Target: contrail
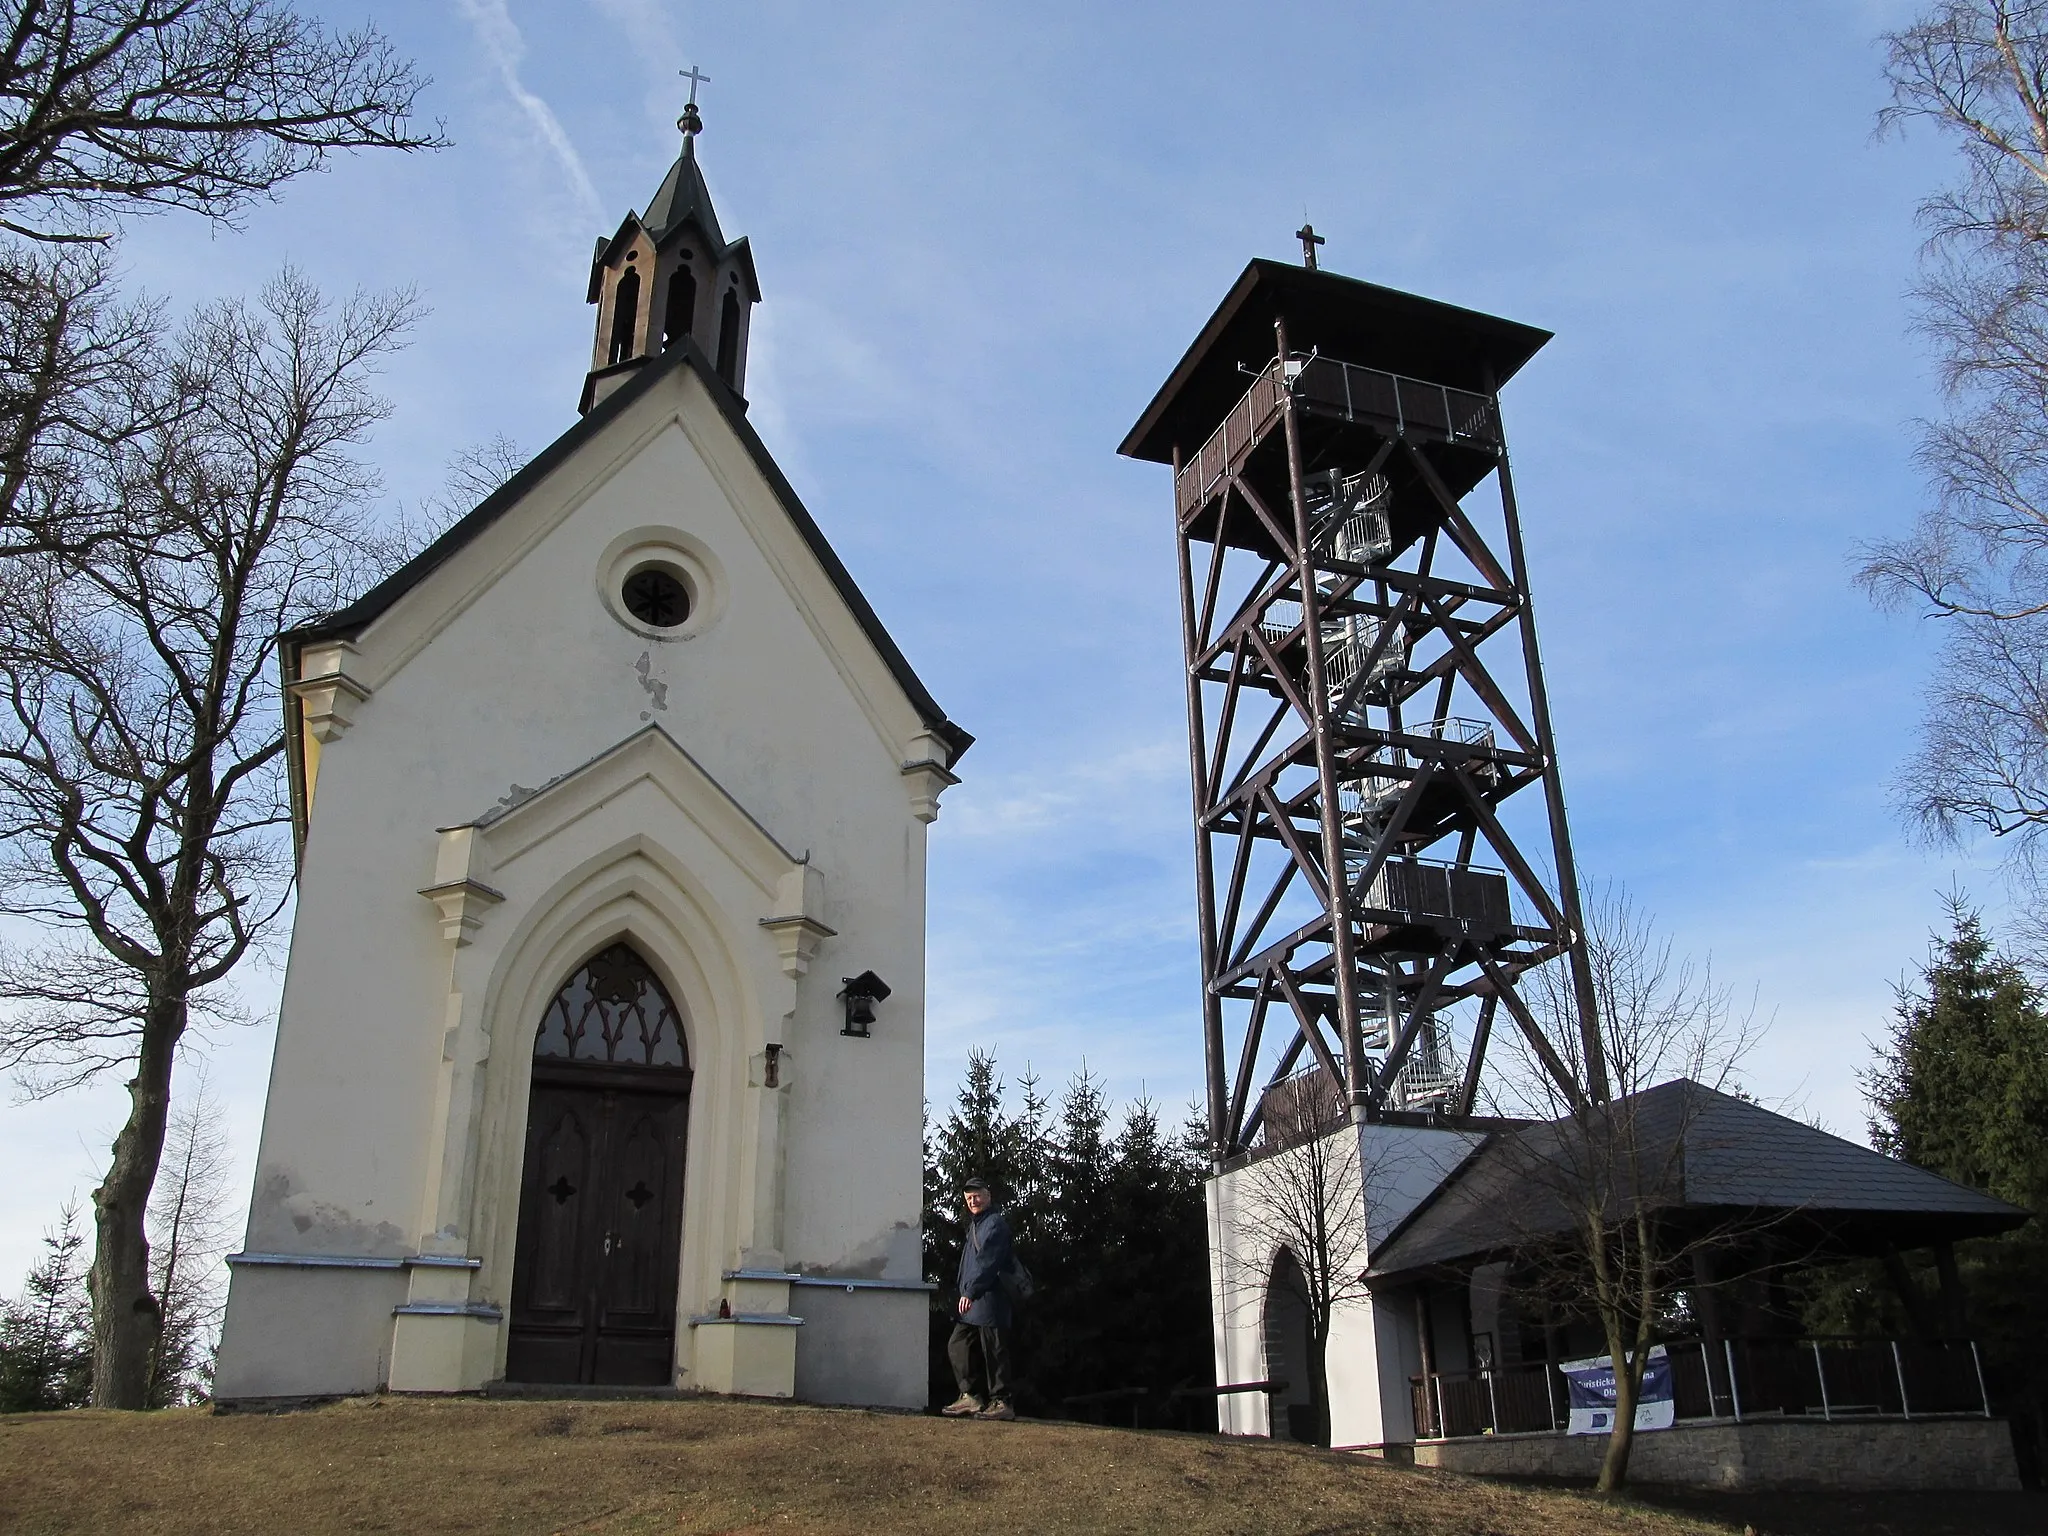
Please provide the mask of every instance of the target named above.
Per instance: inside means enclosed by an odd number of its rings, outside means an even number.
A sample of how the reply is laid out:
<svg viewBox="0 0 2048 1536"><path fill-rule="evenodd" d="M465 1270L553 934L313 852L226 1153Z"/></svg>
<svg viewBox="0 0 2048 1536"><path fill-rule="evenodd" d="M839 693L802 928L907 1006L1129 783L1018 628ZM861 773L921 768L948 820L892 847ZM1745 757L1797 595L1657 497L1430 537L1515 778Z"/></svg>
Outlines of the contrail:
<svg viewBox="0 0 2048 1536"><path fill-rule="evenodd" d="M499 72L505 88L559 161L587 218L596 221L602 214L602 203L584 165L557 116L545 101L524 85L518 71L526 50L523 36L507 11L505 0L455 0Z"/></svg>

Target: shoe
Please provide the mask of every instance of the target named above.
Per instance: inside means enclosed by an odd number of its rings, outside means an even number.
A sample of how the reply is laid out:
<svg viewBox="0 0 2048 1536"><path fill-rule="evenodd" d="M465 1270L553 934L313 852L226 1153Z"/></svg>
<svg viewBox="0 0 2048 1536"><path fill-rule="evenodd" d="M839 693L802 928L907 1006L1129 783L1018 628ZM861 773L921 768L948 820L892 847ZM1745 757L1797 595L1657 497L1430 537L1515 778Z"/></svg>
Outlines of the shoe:
<svg viewBox="0 0 2048 1536"><path fill-rule="evenodd" d="M1013 1421L1016 1417L1015 1411L1007 1402L996 1401L974 1415L980 1420Z"/></svg>
<svg viewBox="0 0 2048 1536"><path fill-rule="evenodd" d="M963 1394L960 1398L941 1410L942 1415L956 1417L980 1416L984 1409L983 1402L970 1394Z"/></svg>

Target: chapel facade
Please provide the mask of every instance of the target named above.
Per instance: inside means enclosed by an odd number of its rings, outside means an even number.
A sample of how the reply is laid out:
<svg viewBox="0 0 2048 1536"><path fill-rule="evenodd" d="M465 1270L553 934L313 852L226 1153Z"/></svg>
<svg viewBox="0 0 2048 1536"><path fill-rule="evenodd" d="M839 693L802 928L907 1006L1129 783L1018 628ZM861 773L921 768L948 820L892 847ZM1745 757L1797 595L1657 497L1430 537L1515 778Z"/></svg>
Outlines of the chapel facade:
<svg viewBox="0 0 2048 1536"><path fill-rule="evenodd" d="M246 1239L233 1265L215 1396L232 1404L373 1391L472 1392L495 1382L659 1386L913 1408L926 1403L926 1307L920 1236L926 834L970 737L948 719L906 661L745 418L747 327L760 294L748 242L724 239L696 155L693 105L681 154L649 205L596 245L588 286L597 330L578 423L416 559L346 609L282 638L299 897Z"/></svg>

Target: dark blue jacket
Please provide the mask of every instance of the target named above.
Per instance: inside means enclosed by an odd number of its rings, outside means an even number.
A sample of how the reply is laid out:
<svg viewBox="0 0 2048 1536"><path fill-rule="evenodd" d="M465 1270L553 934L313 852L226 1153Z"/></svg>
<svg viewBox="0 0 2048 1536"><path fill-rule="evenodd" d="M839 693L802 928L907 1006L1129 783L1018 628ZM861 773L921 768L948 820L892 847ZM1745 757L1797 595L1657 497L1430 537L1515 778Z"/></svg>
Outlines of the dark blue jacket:
<svg viewBox="0 0 2048 1536"><path fill-rule="evenodd" d="M1012 1321L1010 1300L1000 1278L1014 1263L1011 1234L1004 1213L993 1208L967 1225L958 1272L958 1293L972 1304L958 1320L969 1325L1008 1328Z"/></svg>

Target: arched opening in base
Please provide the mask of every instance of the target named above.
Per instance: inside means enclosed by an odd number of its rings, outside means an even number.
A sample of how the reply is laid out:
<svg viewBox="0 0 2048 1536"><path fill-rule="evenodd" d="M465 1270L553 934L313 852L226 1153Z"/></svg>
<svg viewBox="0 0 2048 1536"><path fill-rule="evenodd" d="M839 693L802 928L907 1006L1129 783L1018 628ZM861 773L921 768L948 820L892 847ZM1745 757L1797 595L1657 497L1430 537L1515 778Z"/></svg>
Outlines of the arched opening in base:
<svg viewBox="0 0 2048 1536"><path fill-rule="evenodd" d="M1286 1382L1286 1389L1270 1394L1271 1438L1314 1444L1318 1438L1312 1386L1311 1342L1307 1282L1292 1252L1283 1248L1276 1256L1267 1287L1263 1317L1266 1381Z"/></svg>

